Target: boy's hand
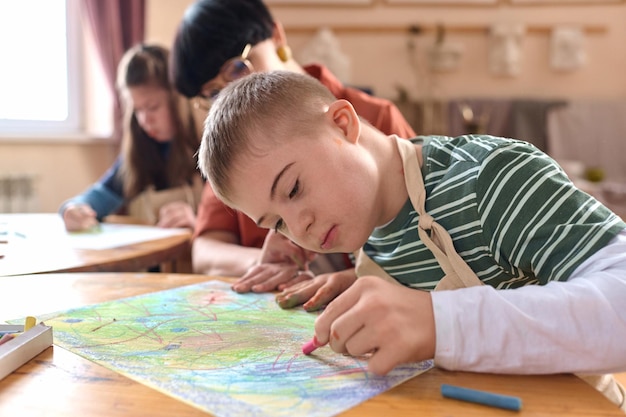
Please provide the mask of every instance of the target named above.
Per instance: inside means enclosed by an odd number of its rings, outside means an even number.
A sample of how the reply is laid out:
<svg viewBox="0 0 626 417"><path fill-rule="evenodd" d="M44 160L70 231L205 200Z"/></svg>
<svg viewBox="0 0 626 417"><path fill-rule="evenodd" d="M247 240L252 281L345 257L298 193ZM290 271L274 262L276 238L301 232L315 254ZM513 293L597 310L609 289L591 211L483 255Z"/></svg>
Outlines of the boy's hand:
<svg viewBox="0 0 626 417"><path fill-rule="evenodd" d="M284 309L291 308L302 304L304 309L308 311L314 311L318 310L327 304L344 291L356 281L356 275L354 269L350 269L342 271L318 275L313 280L307 281L285 288L282 293L276 295L276 301L280 307Z"/></svg>
<svg viewBox="0 0 626 417"><path fill-rule="evenodd" d="M396 285L374 276L367 276L360 278L349 288L329 304L316 320L315 335L320 346L328 343L335 352L358 356L369 354L368 369L375 374L384 375L400 364L434 358L435 348L435 329L433 308L430 293Z"/></svg>
<svg viewBox="0 0 626 417"><path fill-rule="evenodd" d="M96 213L88 204L76 204L70 205L63 211L62 217L67 231L77 231L86 230L98 225L98 222L96 217Z"/></svg>
<svg viewBox="0 0 626 417"><path fill-rule="evenodd" d="M252 267L238 280L231 287L236 292L243 293L251 291L256 292L264 292L280 290L303 281L312 279L313 275L308 269L308 263L315 258L317 254L303 249L282 235L270 230L265 239L261 252L260 263Z"/></svg>
<svg viewBox="0 0 626 417"><path fill-rule="evenodd" d="M159 219L156 226L166 228L188 228L193 229L196 218L192 207L188 203L181 201L176 201L165 204L159 209Z"/></svg>
<svg viewBox="0 0 626 417"><path fill-rule="evenodd" d="M232 285L232 289L239 293L245 293L251 291L259 293L272 291L277 289L281 290L286 287L313 278L313 274L307 270L300 270L298 265L292 262L285 262L281 263L265 263L251 267L246 273Z"/></svg>

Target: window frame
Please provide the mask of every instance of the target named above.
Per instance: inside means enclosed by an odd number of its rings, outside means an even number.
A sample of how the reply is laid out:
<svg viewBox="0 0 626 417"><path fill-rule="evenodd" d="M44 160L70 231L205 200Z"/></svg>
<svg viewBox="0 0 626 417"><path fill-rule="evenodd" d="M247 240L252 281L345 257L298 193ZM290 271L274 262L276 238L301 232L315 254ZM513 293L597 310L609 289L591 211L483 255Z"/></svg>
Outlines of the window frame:
<svg viewBox="0 0 626 417"><path fill-rule="evenodd" d="M65 120L57 121L31 120L0 119L0 138L21 138L25 137L40 138L48 137L53 138L80 135L84 133L85 108L79 104L85 99L84 95L82 70L83 60L82 24L80 18L80 7L78 2L73 0L65 0L66 25L67 71L68 105L68 115Z"/></svg>

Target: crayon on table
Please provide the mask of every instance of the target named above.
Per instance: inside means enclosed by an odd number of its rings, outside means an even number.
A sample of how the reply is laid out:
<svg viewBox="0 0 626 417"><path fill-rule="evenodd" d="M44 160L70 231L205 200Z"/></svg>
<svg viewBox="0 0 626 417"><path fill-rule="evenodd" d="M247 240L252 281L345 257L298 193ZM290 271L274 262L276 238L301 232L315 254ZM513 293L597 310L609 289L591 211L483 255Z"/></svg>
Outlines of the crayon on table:
<svg viewBox="0 0 626 417"><path fill-rule="evenodd" d="M11 340L15 337L15 334L9 333L5 333L7 334L3 334L0 338L0 345L1 345Z"/></svg>
<svg viewBox="0 0 626 417"><path fill-rule="evenodd" d="M504 395L461 387L446 384L442 384L441 388L441 392L444 397L454 399L476 403L515 411L520 411L522 404L521 398Z"/></svg>
<svg viewBox="0 0 626 417"><path fill-rule="evenodd" d="M36 318L32 316L28 316L25 318L24 331L27 331L36 325Z"/></svg>
<svg viewBox="0 0 626 417"><path fill-rule="evenodd" d="M7 335L10 335L14 337L30 329L36 325L36 318L32 316L26 316L24 325L8 325L0 324L0 336L3 337Z"/></svg>

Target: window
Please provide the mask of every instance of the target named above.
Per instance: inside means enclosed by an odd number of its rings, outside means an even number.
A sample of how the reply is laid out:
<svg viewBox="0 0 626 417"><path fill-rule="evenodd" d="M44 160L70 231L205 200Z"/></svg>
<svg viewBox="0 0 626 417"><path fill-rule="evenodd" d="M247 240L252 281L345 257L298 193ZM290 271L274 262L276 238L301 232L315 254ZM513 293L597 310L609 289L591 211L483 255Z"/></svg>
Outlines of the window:
<svg viewBox="0 0 626 417"><path fill-rule="evenodd" d="M80 68L79 15L76 1L68 0L21 0L17 1L0 1L0 55L2 59L0 70L0 136L42 135L55 136L80 130L82 118L79 113Z"/></svg>

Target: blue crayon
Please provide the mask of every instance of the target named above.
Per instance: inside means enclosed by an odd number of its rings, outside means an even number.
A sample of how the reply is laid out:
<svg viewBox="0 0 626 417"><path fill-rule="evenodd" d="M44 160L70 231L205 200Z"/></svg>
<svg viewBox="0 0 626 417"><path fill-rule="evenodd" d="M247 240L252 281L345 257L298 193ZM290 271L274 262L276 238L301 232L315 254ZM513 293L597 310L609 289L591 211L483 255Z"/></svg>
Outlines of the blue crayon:
<svg viewBox="0 0 626 417"><path fill-rule="evenodd" d="M446 384L442 384L441 388L441 392L444 397L481 404L494 407L517 411L521 410L522 403L521 399L517 397L509 396L471 389Z"/></svg>

